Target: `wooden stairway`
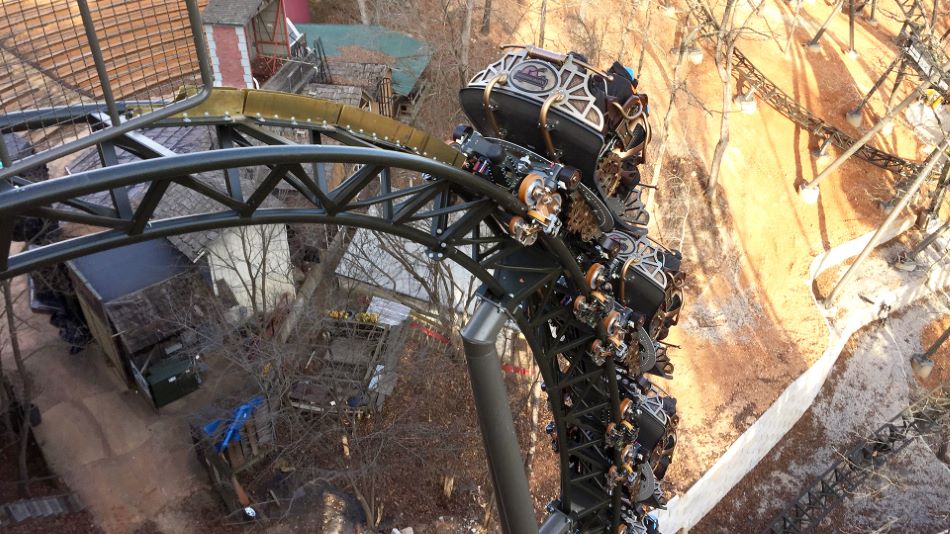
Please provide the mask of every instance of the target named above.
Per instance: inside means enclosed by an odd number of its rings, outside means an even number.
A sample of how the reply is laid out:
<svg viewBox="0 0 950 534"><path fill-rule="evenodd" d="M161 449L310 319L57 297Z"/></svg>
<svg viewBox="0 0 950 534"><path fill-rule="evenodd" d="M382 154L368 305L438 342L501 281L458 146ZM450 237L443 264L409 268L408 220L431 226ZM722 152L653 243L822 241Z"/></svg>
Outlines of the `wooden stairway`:
<svg viewBox="0 0 950 534"><path fill-rule="evenodd" d="M15 501L0 505L0 527L9 526L27 521L31 519L49 517L81 511L83 507L73 494L62 494Z"/></svg>

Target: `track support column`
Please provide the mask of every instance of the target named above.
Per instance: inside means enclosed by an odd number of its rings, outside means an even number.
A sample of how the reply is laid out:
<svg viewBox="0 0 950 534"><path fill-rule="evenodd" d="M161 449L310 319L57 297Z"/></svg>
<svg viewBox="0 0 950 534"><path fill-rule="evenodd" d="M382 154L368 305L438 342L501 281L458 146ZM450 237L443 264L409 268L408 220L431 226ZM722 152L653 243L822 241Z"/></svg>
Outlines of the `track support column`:
<svg viewBox="0 0 950 534"><path fill-rule="evenodd" d="M461 334L483 441L488 461L503 530L507 534L521 534L538 532L531 496L509 405L501 367L496 348L497 335L507 319L507 314L499 303L487 299L482 300Z"/></svg>
<svg viewBox="0 0 950 534"><path fill-rule="evenodd" d="M920 187L930 176L935 167L950 146L950 136L945 136L942 142L931 154L913 182L895 205L864 248L838 281L825 300L826 307L831 305L841 290L847 283L860 265L877 245L885 231L898 217L903 210L909 203Z"/></svg>

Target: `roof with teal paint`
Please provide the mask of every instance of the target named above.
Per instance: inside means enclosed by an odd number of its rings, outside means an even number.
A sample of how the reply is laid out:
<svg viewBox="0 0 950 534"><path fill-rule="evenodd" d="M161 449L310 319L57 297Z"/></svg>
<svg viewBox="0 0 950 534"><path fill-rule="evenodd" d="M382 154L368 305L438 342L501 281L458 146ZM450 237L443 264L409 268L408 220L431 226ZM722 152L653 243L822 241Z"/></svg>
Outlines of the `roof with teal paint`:
<svg viewBox="0 0 950 534"><path fill-rule="evenodd" d="M306 35L308 45L312 46L318 37L322 41L325 53L330 60L337 59L348 61L367 63L385 63L393 68L393 92L404 96L410 94L429 62L432 54L428 44L406 34L375 25L309 24L296 24L297 29ZM355 57L351 50L348 54L347 47L358 47L370 52L364 57Z"/></svg>

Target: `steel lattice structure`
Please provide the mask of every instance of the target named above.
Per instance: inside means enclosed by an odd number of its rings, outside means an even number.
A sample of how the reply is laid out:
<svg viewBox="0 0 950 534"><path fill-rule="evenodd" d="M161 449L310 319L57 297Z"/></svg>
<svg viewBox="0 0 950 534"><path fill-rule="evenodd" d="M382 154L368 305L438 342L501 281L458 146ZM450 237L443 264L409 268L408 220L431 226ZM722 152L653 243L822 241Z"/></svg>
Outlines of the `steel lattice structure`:
<svg viewBox="0 0 950 534"><path fill-rule="evenodd" d="M825 517L844 499L853 494L856 489L867 480L890 458L901 451L915 439L922 438L933 432L946 432L950 423L950 384L946 384L934 390L875 431L836 462L784 509L762 533L808 533L814 531Z"/></svg>
<svg viewBox="0 0 950 534"><path fill-rule="evenodd" d="M466 156L440 140L385 117L307 97L260 91L216 89L200 106L153 123L153 127L210 127L214 133L213 150L178 155L134 130L110 138L98 146L105 167L35 184L15 174L0 182L0 278L7 278L86 254L171 235L236 226L284 223L319 223L358 227L391 234L425 245L434 261L454 260L480 280L487 309L495 309L498 317L516 320L537 360L556 421L550 431L558 445L562 477L560 499L549 507L559 532L613 532L637 521L635 503L614 481L614 469L632 460L623 456L618 425L635 432L626 419L634 415L623 399L642 398L642 411L660 414L667 408L650 386L609 359L595 363L590 356L591 342L606 335L605 324L582 322L572 307L565 305L566 294L593 295L582 261L561 237L540 234L535 246L526 246L498 223L499 216L528 216L526 205L512 192L461 168ZM503 389L481 395L491 389L486 382L500 383L500 372L489 364L482 372L470 366L479 412L506 531L522 533L525 517L534 522L523 471L520 482L510 467L521 461L517 445L495 428L512 424ZM15 221L28 217L100 227L106 230L10 254ZM154 212L171 186L184 187L220 205L219 211L161 220ZM289 186L307 200L307 207L262 208L262 203L279 185ZM64 108L43 112L43 117L56 116L103 125L104 117L101 108ZM38 124L31 113L0 117L0 131L26 131ZM641 337L640 347L665 374L673 368L649 337ZM324 163L346 164L355 170L332 187L320 169ZM267 168L263 178L250 190L239 178L242 168ZM424 174L424 182L410 186L392 179L397 168ZM636 483L647 499L658 499L651 473L643 473L648 479ZM280 135L280 128L306 132L309 144L297 144ZM141 161L115 165L117 149L136 155ZM145 191L137 205L130 200L129 190ZM478 346L478 332L468 332L465 343ZM110 200L104 204L87 200L96 193ZM217 184L195 176L218 175Z"/></svg>
<svg viewBox="0 0 950 534"><path fill-rule="evenodd" d="M649 240L638 167L651 136L646 95L637 92L637 82L621 64L602 72L581 56L516 45L462 88L460 104L473 125L457 127L450 144L392 119L352 107L312 98L268 91L212 89L212 67L196 0L183 0L183 11L168 10L168 20L176 19L184 55L169 63L161 20L136 15L126 30L155 21L158 32L145 49L165 72L159 81L115 67L126 59L116 46L126 35L113 24L118 12L77 0L81 24L61 1L53 11L73 25L52 29L53 45L28 42L19 53L62 67L64 74L98 82L84 98L50 98L28 77L10 84L25 91L0 119L0 133L42 139L57 131L63 143L44 148L13 138L30 149L12 154L0 145L0 280L88 254L159 238L232 227L298 223L332 224L391 234L427 247L431 261L453 261L481 281L480 302L461 335L503 530L519 534L538 530L495 346L498 331L508 319L517 322L536 358L555 420L547 428L561 459L560 498L549 504L544 534L609 531L613 534L657 534L656 521L647 514L667 502L660 484L672 459L677 421L675 400L653 385L645 374L669 377L674 369L660 342L677 322L682 299L681 255ZM45 174L45 164L93 146L102 167L38 183L25 177ZM209 149L182 148L180 154L145 134L145 129L175 129L208 136ZM46 17L34 6L11 1L6 22L30 24ZM183 190L197 207L184 215L161 215ZM35 227L83 225L73 238L61 239ZM72 49L93 60L95 75L78 63L59 62ZM11 254L13 241L33 241L27 249ZM293 195L293 208L274 201L279 195ZM98 29L108 25L111 41Z"/></svg>
<svg viewBox="0 0 950 534"><path fill-rule="evenodd" d="M737 47L732 57L733 73L739 83L745 83L749 86L755 87L755 91L773 108L819 140L821 145L831 144L845 151L857 142L855 138L824 121L802 106L765 76ZM866 143L857 151L856 156L876 166L902 176L912 176L920 170L921 164L887 153ZM706 4L701 0L688 0L690 11L703 26L718 30L718 24ZM925 73L921 72L921 76L935 76L939 79L950 79L943 71ZM933 46L927 46L925 50L935 58L943 57ZM916 5L913 1L904 3ZM907 13L917 13L912 9ZM902 54L908 52L903 49Z"/></svg>

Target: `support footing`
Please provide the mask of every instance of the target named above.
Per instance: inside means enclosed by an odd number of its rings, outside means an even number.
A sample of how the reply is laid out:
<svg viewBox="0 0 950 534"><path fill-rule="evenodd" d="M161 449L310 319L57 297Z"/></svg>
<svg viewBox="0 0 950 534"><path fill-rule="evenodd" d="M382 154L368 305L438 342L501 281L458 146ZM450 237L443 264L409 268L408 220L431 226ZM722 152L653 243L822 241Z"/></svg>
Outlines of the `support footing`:
<svg viewBox="0 0 950 534"><path fill-rule="evenodd" d="M743 113L748 114L754 114L757 110L757 102L754 96L750 95L743 95L741 94L734 99L734 103L738 106Z"/></svg>
<svg viewBox="0 0 950 534"><path fill-rule="evenodd" d="M861 125L863 116L861 110L855 109L857 110L852 110L846 113L846 119L849 124L856 128Z"/></svg>
<svg viewBox="0 0 950 534"><path fill-rule="evenodd" d="M818 201L820 192L818 187L814 186L810 186L806 184L799 187L799 194L803 202L807 204L814 204Z"/></svg>

